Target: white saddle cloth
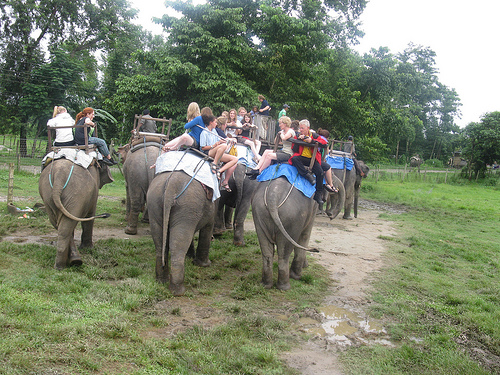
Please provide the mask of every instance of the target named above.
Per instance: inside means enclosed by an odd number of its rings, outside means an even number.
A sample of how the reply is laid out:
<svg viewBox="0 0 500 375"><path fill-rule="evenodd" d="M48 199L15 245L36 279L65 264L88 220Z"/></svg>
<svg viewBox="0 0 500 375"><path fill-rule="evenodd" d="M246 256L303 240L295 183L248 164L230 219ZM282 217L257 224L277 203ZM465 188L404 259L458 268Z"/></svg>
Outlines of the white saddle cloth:
<svg viewBox="0 0 500 375"><path fill-rule="evenodd" d="M216 200L220 197L219 182L215 173L212 173L210 163L191 153L184 151L169 151L159 156L156 161L155 174L174 171L183 171L191 177L210 188L213 189L213 196L212 201Z"/></svg>
<svg viewBox="0 0 500 375"><path fill-rule="evenodd" d="M55 160L63 158L72 161L72 162L87 169L92 162L94 158L102 159L102 155L97 153L96 151L91 151L88 155L84 150L80 150L71 148L62 148L58 150L50 152L42 159L42 166L46 164L47 159L51 159Z"/></svg>

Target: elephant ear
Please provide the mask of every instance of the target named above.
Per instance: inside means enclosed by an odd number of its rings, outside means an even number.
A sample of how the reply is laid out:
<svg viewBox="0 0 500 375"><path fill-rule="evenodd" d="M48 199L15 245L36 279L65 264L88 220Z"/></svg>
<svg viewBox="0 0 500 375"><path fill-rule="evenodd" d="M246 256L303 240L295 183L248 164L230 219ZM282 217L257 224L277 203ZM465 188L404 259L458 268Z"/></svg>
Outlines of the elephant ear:
<svg viewBox="0 0 500 375"><path fill-rule="evenodd" d="M114 182L114 180L111 174L110 170L107 165L103 164L103 166L99 169L100 177L99 189L101 189L105 184L109 183Z"/></svg>

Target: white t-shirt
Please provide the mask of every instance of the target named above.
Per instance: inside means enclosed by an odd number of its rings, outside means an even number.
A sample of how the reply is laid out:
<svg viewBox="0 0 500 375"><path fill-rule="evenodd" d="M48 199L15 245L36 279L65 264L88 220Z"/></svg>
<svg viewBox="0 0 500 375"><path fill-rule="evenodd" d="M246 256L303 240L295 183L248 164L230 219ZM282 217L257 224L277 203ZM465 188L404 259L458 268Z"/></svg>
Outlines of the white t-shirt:
<svg viewBox="0 0 500 375"><path fill-rule="evenodd" d="M75 122L69 113L65 112L59 114L54 118L50 119L46 125L52 127L71 126L75 125ZM72 128L65 128L61 129L56 129L56 135L55 142L61 143L68 142L72 141L74 139L73 135Z"/></svg>

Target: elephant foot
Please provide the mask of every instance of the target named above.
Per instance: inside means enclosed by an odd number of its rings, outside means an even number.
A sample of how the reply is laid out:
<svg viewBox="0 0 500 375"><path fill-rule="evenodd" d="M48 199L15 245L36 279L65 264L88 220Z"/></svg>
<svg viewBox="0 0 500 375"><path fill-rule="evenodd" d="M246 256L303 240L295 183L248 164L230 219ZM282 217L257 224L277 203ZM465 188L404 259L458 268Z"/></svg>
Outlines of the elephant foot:
<svg viewBox="0 0 500 375"><path fill-rule="evenodd" d="M343 219L348 220L352 220L354 219L350 216L343 216Z"/></svg>
<svg viewBox="0 0 500 375"><path fill-rule="evenodd" d="M156 277L156 281L161 284L166 284L169 280L168 275L165 277Z"/></svg>
<svg viewBox="0 0 500 375"><path fill-rule="evenodd" d="M171 284L170 284L169 288L171 292L174 296L183 296L186 290L184 284L175 285Z"/></svg>
<svg viewBox="0 0 500 375"><path fill-rule="evenodd" d="M220 236L224 234L226 230L227 229L221 228L214 228L213 231L213 236Z"/></svg>
<svg viewBox="0 0 500 375"><path fill-rule="evenodd" d="M225 230L232 230L233 228L234 227L230 224L228 226L227 224L225 228L227 229Z"/></svg>
<svg viewBox="0 0 500 375"><path fill-rule="evenodd" d="M79 247L79 249L88 249L93 247L93 243L91 242L82 242Z"/></svg>
<svg viewBox="0 0 500 375"><path fill-rule="evenodd" d="M278 281L277 287L279 290L286 291L292 288L291 287L291 286L289 282L285 283L279 283Z"/></svg>
<svg viewBox="0 0 500 375"><path fill-rule="evenodd" d="M301 275L302 274L297 272L297 273L292 270L290 270L289 275L289 277L295 280L300 280L301 276Z"/></svg>
<svg viewBox="0 0 500 375"><path fill-rule="evenodd" d="M79 253L75 250L76 251L71 251L69 259L69 265L72 266L81 266L83 263Z"/></svg>
<svg viewBox="0 0 500 375"><path fill-rule="evenodd" d="M273 283L271 282L272 283L267 283L263 281L262 280L262 284L265 289L271 289L273 287Z"/></svg>
<svg viewBox="0 0 500 375"><path fill-rule="evenodd" d="M245 245L245 241L243 240L234 240L233 244L236 246L240 247L244 247Z"/></svg>
<svg viewBox="0 0 500 375"><path fill-rule="evenodd" d="M57 260L54 266L55 269L60 271L66 268L66 263L58 263Z"/></svg>
<svg viewBox="0 0 500 375"><path fill-rule="evenodd" d="M194 265L201 267L209 267L211 265L211 261L209 260L204 261L199 259L194 259L193 262Z"/></svg>
<svg viewBox="0 0 500 375"><path fill-rule="evenodd" d="M132 235L136 235L137 233L137 226L127 226L125 230L124 230L126 234Z"/></svg>
<svg viewBox="0 0 500 375"><path fill-rule="evenodd" d="M149 218L145 217L143 217L141 221L141 222L145 223L149 223Z"/></svg>

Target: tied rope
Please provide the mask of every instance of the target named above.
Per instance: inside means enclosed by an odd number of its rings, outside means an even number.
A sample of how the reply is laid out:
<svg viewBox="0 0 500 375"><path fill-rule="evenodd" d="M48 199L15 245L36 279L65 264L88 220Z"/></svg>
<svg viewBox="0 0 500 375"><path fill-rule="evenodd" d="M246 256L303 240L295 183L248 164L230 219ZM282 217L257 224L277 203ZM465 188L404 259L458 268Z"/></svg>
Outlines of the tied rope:
<svg viewBox="0 0 500 375"><path fill-rule="evenodd" d="M69 174L65 183L62 189L64 189L67 185L69 182L70 178L71 178L74 167L74 164L73 164L70 170ZM53 188L53 184L51 178L52 171L53 167L53 162L54 164L55 160L54 158L51 163L51 168L49 174L49 183L51 187L52 188Z"/></svg>
<svg viewBox="0 0 500 375"><path fill-rule="evenodd" d="M267 192L270 185L276 175L281 164L282 163L277 163L272 177L269 181L266 187L264 195L264 202L266 207L268 206L267 201ZM279 208L283 205L290 195L296 181L299 175L298 172L287 194L283 200L278 206L277 208Z"/></svg>

